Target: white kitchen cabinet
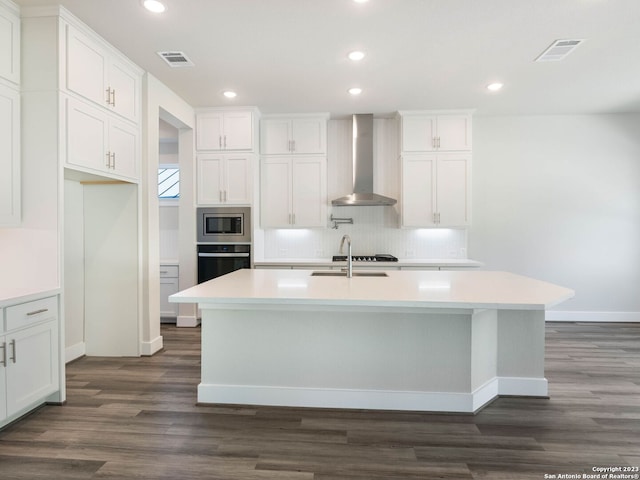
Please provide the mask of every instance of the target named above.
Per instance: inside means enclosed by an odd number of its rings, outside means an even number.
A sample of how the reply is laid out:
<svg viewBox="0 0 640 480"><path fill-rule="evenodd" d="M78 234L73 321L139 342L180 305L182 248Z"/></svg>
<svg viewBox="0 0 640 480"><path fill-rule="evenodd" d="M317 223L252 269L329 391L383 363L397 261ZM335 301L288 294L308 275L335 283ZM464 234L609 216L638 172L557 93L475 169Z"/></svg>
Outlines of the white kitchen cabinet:
<svg viewBox="0 0 640 480"><path fill-rule="evenodd" d="M261 223L263 228L295 228L326 227L327 188L326 169L326 158L318 156L300 156L288 157L263 157L261 173L261 200L262 214Z"/></svg>
<svg viewBox="0 0 640 480"><path fill-rule="evenodd" d="M467 153L460 153L426 154L407 154L402 157L402 226L407 227L462 227L469 224L469 207L470 167L471 155Z"/></svg>
<svg viewBox="0 0 640 480"><path fill-rule="evenodd" d="M169 302L167 297L179 291L179 266L174 264L160 264L160 313L161 317L170 318L177 318L178 314L178 304Z"/></svg>
<svg viewBox="0 0 640 480"><path fill-rule="evenodd" d="M401 148L402 152L465 151L471 151L472 140L471 123L471 115L467 113L435 114L415 112L400 112L401 138Z"/></svg>
<svg viewBox="0 0 640 480"><path fill-rule="evenodd" d="M66 163L68 167L77 169L105 176L136 181L139 177L138 170L139 132L137 127L108 114L101 109L90 104L71 98L66 98L65 118L66 122L64 130L66 141Z"/></svg>
<svg viewBox="0 0 640 480"><path fill-rule="evenodd" d="M278 115L276 116L263 117L261 121L260 140L260 151L262 155L309 154L325 154L327 150L327 128L328 114L311 114L306 116L292 117Z"/></svg>
<svg viewBox="0 0 640 480"><path fill-rule="evenodd" d="M136 123L140 120L141 75L125 61L121 59L101 41L89 35L70 25L66 25L66 88L71 91L95 103Z"/></svg>
<svg viewBox="0 0 640 480"><path fill-rule="evenodd" d="M197 205L212 205L231 204L238 205L251 203L252 178L254 155L245 153L236 154L198 154L197 159Z"/></svg>
<svg viewBox="0 0 640 480"><path fill-rule="evenodd" d="M20 150L20 91L0 84L0 172L0 226L16 226L20 224L21 210L21 178L20 171L21 167Z"/></svg>
<svg viewBox="0 0 640 480"><path fill-rule="evenodd" d="M19 86L20 82L20 22L19 11L15 4L7 2L0 2L0 77Z"/></svg>
<svg viewBox="0 0 640 480"><path fill-rule="evenodd" d="M196 150L201 151L252 151L254 147L254 142L256 113L252 110L208 110L197 113L196 118Z"/></svg>
<svg viewBox="0 0 640 480"><path fill-rule="evenodd" d="M60 389L58 318L58 301L56 296L10 306L5 309L7 326L6 332L0 338L0 426L15 419L29 410L46 401L47 397Z"/></svg>

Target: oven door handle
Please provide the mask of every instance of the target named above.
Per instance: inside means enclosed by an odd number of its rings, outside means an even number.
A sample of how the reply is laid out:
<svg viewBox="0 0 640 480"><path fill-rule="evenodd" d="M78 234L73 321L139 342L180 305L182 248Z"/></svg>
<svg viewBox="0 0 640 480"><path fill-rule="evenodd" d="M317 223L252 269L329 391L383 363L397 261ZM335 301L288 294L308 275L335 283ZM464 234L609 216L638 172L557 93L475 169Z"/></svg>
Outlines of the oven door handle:
<svg viewBox="0 0 640 480"><path fill-rule="evenodd" d="M198 253L198 257L209 258L233 258L231 257L240 258L247 258L251 255L248 253Z"/></svg>

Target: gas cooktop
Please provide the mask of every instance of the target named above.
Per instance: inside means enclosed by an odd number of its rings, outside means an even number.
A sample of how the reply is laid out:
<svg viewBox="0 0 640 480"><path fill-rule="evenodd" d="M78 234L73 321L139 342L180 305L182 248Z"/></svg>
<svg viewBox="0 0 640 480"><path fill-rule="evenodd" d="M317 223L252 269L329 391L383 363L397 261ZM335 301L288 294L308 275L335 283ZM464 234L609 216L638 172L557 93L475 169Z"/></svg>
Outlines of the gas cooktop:
<svg viewBox="0 0 640 480"><path fill-rule="evenodd" d="M352 255L352 261L357 262L397 262L398 258L388 254L376 254L374 255ZM343 261L347 261L347 255L337 255L332 258L333 262Z"/></svg>

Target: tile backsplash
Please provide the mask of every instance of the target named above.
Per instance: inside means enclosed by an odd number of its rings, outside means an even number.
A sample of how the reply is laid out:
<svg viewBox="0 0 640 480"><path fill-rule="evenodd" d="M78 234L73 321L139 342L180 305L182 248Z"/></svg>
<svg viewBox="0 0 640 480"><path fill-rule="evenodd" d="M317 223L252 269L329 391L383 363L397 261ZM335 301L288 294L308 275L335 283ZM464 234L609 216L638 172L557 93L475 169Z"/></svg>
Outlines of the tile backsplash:
<svg viewBox="0 0 640 480"><path fill-rule="evenodd" d="M384 253L391 254L399 258L466 258L467 232L463 229L408 229L398 228L398 214L394 207L341 207L332 209L333 217L353 218L353 224L338 225L338 229L331 228L323 229L270 229L264 231L264 260L283 258L311 259L318 258L329 258L334 255L338 254L340 241L344 234L349 234L352 240L352 254L357 255ZM333 221L328 226L333 227Z"/></svg>

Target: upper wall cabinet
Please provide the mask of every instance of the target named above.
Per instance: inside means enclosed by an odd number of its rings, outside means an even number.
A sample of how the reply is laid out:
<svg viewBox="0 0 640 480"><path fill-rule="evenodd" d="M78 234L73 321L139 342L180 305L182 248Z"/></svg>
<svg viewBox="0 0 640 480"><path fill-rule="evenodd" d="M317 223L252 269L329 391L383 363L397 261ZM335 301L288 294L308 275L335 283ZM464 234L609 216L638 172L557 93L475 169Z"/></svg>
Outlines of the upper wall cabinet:
<svg viewBox="0 0 640 480"><path fill-rule="evenodd" d="M459 151L470 151L472 142L471 121L471 116L468 112L460 113L439 113L417 112L399 112L401 131L401 151L406 152Z"/></svg>
<svg viewBox="0 0 640 480"><path fill-rule="evenodd" d="M303 154L325 154L327 150L327 123L329 115L324 113L292 117L288 115L266 116L261 119L260 153L264 155Z"/></svg>
<svg viewBox="0 0 640 480"><path fill-rule="evenodd" d="M99 42L70 25L66 25L66 88L71 91L128 119L137 123L140 118L140 107L141 77L138 72Z"/></svg>
<svg viewBox="0 0 640 480"><path fill-rule="evenodd" d="M7 2L0 1L0 77L9 81L17 85L20 83L20 18L17 8Z"/></svg>
<svg viewBox="0 0 640 480"><path fill-rule="evenodd" d="M20 189L20 94L18 90L0 85L0 209L0 226L17 226L20 222L20 200L21 196Z"/></svg>
<svg viewBox="0 0 640 480"><path fill-rule="evenodd" d="M201 109L196 116L196 150L201 151L254 151L254 138L257 133L257 112L253 109L242 110L210 109Z"/></svg>

